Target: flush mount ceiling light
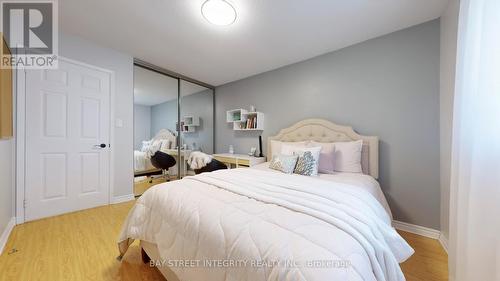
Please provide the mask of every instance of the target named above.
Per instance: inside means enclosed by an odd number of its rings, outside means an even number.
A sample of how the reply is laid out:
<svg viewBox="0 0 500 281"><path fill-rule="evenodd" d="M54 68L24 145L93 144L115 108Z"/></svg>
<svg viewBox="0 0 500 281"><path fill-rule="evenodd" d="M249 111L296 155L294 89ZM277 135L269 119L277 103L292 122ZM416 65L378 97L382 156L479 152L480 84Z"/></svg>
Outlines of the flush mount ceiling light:
<svg viewBox="0 0 500 281"><path fill-rule="evenodd" d="M209 22L213 24L221 26L225 26L230 25L235 22L237 15L235 8L228 2L224 0L208 0L203 3L201 8L201 12L204 18Z"/></svg>

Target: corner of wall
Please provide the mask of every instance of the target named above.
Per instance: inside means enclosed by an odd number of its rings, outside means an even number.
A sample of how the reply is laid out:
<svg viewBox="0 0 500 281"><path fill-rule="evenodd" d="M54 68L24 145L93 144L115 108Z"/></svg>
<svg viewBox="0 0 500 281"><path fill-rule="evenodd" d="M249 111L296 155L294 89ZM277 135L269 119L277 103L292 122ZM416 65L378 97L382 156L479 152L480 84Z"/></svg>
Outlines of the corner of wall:
<svg viewBox="0 0 500 281"><path fill-rule="evenodd" d="M441 229L443 241L447 241L449 233L449 208L450 192L451 158L452 135L453 121L453 109L455 76L456 54L457 43L459 0L451 0L440 19L440 84L440 180L441 198L440 202L441 206L440 219Z"/></svg>

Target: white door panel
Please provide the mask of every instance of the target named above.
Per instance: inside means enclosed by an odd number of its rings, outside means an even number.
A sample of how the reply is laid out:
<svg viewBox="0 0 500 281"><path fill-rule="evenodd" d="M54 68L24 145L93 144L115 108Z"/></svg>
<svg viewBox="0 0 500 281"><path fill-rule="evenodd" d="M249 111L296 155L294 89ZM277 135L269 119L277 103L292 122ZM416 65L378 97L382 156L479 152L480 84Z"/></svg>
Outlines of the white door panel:
<svg viewBox="0 0 500 281"><path fill-rule="evenodd" d="M110 113L109 109L110 91L110 73L72 62L61 60L57 70L28 70L26 76L26 205L25 215L26 221L102 205L109 202L109 145ZM95 147L101 143L106 144L106 148Z"/></svg>

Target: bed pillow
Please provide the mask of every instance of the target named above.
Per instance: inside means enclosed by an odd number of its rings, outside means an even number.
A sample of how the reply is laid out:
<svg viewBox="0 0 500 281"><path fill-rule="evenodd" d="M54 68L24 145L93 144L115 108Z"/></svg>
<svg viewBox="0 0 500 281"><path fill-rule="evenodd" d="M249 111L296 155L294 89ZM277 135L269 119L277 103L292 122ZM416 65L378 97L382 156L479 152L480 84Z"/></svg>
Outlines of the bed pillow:
<svg viewBox="0 0 500 281"><path fill-rule="evenodd" d="M273 156L271 161L269 165L269 168L283 172L289 174L293 173L296 165L297 164L298 156L294 155L285 155L279 154Z"/></svg>
<svg viewBox="0 0 500 281"><path fill-rule="evenodd" d="M334 160L335 148L335 143L324 143L312 141L308 146L321 146L322 148L319 157L319 165L318 170L320 173L331 174L335 172L334 164L335 164Z"/></svg>
<svg viewBox="0 0 500 281"><path fill-rule="evenodd" d="M148 150L151 145L151 141L142 141L142 145L141 150L142 152L146 152Z"/></svg>
<svg viewBox="0 0 500 281"><path fill-rule="evenodd" d="M319 146L314 147L300 146L282 145L282 154L287 155L296 155L299 157L297 161L297 165L294 173L303 175L314 176L318 174L319 158L320 153L322 148ZM313 161L310 160L312 156ZM304 152L310 152L307 154Z"/></svg>
<svg viewBox="0 0 500 281"><path fill-rule="evenodd" d="M334 146L335 151L334 156L334 167L335 171L340 172L362 173L361 159L363 140L357 140L359 141L347 142L336 142Z"/></svg>
<svg viewBox="0 0 500 281"><path fill-rule="evenodd" d="M272 154L272 156L281 154L282 146L285 145L299 146L303 147L307 145L308 142L306 141L292 142L284 142L275 140L271 140L270 142Z"/></svg>
<svg viewBox="0 0 500 281"><path fill-rule="evenodd" d="M298 156L297 164L293 173L297 174L309 176L318 176L319 160L320 153L322 148L319 146L317 147L307 147L303 148L298 146L293 153L293 154Z"/></svg>
<svg viewBox="0 0 500 281"><path fill-rule="evenodd" d="M309 144L311 142L305 141L301 142L295 142L297 143L292 142L288 143L289 142L282 142L281 147L280 153L286 155L292 155L297 151L304 148L311 147Z"/></svg>

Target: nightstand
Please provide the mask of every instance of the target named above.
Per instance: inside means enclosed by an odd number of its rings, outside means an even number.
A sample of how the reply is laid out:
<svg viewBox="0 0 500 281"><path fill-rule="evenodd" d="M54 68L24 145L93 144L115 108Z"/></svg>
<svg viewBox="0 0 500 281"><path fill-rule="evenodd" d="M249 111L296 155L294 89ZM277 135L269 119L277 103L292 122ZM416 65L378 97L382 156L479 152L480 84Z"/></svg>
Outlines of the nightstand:
<svg viewBox="0 0 500 281"><path fill-rule="evenodd" d="M241 167L249 167L263 163L266 161L266 157L255 157L243 154L235 154L223 153L221 154L213 154L214 159L215 159L226 164L230 169L233 164L236 168Z"/></svg>

